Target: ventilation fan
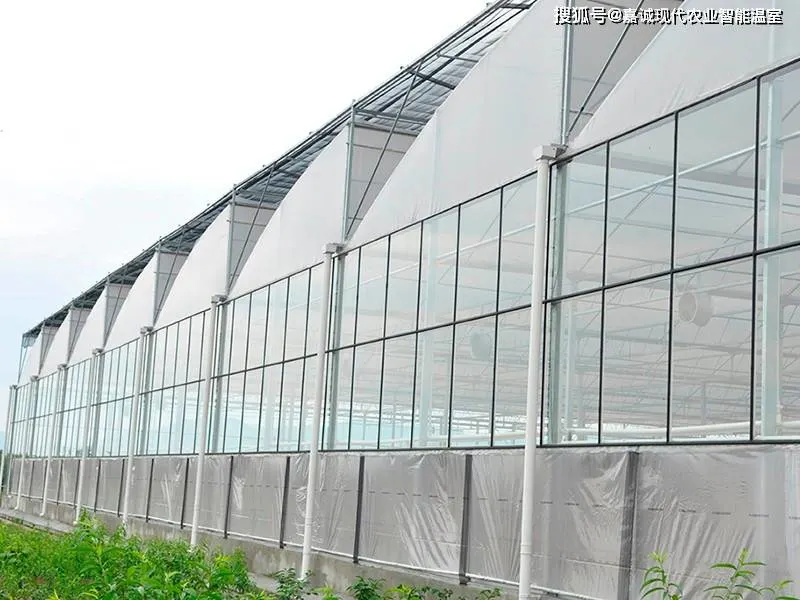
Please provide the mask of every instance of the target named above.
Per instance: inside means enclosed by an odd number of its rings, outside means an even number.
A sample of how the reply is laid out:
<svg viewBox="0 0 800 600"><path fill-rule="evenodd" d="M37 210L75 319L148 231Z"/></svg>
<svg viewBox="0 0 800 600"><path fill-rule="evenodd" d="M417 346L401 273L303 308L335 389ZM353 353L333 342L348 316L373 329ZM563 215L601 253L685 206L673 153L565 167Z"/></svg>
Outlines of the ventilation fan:
<svg viewBox="0 0 800 600"><path fill-rule="evenodd" d="M493 344L491 336L487 334L479 332L473 332L470 336L470 346L472 357L478 360L487 361L491 360L493 353Z"/></svg>
<svg viewBox="0 0 800 600"><path fill-rule="evenodd" d="M711 296L706 293L700 292L691 289L687 289L679 296L677 309L680 321L685 322L692 323L699 327L703 327L710 321L713 316L713 301Z"/></svg>

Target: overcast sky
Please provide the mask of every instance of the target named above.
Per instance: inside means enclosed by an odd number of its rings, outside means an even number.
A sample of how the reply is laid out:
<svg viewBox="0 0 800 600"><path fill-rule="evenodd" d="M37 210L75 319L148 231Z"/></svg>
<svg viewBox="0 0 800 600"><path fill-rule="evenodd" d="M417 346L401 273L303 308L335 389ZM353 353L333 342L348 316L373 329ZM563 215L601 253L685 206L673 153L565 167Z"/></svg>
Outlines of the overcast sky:
<svg viewBox="0 0 800 600"><path fill-rule="evenodd" d="M486 0L407 0L389 3L372 0L307 1L235 0L214 3L202 0L72 1L0 0L0 361L0 384L16 382L21 334L224 194L234 184L274 159L480 11ZM8 387L0 389L0 428L4 427Z"/></svg>

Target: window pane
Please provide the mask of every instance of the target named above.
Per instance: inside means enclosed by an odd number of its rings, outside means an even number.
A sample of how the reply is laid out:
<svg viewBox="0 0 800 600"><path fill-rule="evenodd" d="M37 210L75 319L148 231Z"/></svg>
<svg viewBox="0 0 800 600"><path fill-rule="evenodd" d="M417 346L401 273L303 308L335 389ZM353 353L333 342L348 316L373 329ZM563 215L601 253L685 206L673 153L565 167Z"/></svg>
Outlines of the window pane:
<svg viewBox="0 0 800 600"><path fill-rule="evenodd" d="M423 245L421 270L419 326L423 328L453 321L454 314L455 263L458 219L458 212L454 209L442 215L423 222Z"/></svg>
<svg viewBox="0 0 800 600"><path fill-rule="evenodd" d="M722 440L749 436L750 397L752 261L747 260L675 275L674 286L673 360L671 409L672 441L701 438ZM726 424L724 430L707 426Z"/></svg>
<svg viewBox="0 0 800 600"><path fill-rule="evenodd" d="M593 444L598 443L600 348L602 298L600 292L551 304L548 330L549 346L549 369L547 387L548 408L547 421L547 433L548 441L555 444L567 442L576 443L584 442Z"/></svg>
<svg viewBox="0 0 800 600"><path fill-rule="evenodd" d="M261 405L261 397L263 369L257 369L246 372L245 376L244 399L244 407L242 431L241 452L255 452L258 448L258 434L259 420Z"/></svg>
<svg viewBox="0 0 800 600"><path fill-rule="evenodd" d="M320 319L321 303L323 292L328 293L328 290L323 290L322 271L322 266L319 265L311 269L310 278L310 298L308 316L306 344L305 355L311 355L317 352L319 341L319 323Z"/></svg>
<svg viewBox="0 0 800 600"><path fill-rule="evenodd" d="M158 454L159 431L160 425L162 392L158 391L149 394L149 403L147 411L147 420L148 426L146 444L146 454Z"/></svg>
<svg viewBox="0 0 800 600"><path fill-rule="evenodd" d="M201 367L204 339L205 337L204 328L208 311L191 318L190 339L188 363L188 381L195 381L201 378Z"/></svg>
<svg viewBox="0 0 800 600"><path fill-rule="evenodd" d="M309 274L308 270L291 277L289 284L289 310L287 320L287 326L285 360L305 355L305 333L307 313Z"/></svg>
<svg viewBox="0 0 800 600"><path fill-rule="evenodd" d="M336 265L336 277L338 293L334 297L341 296L341 304L338 308L338 327L333 333L334 347L340 347L350 345L354 342L354 335L356 302L358 275L359 249L338 258Z"/></svg>
<svg viewBox="0 0 800 600"><path fill-rule="evenodd" d="M179 454L181 451L181 443L184 424L184 416L186 397L185 386L179 386L173 389L173 400L171 418L170 420L171 424L169 448L168 452L171 454Z"/></svg>
<svg viewBox="0 0 800 600"><path fill-rule="evenodd" d="M265 368L262 386L262 396L259 441L259 451L266 452L274 452L277 448L278 425L283 365L280 364Z"/></svg>
<svg viewBox="0 0 800 600"><path fill-rule="evenodd" d="M353 358L353 348L344 350L330 354L331 366L329 370L330 386L327 398L326 410L325 449L348 449L349 437Z"/></svg>
<svg viewBox="0 0 800 600"><path fill-rule="evenodd" d="M669 270L671 263L671 241L675 118L671 117L611 144L609 160L609 186L607 238L606 283L618 282Z"/></svg>
<svg viewBox="0 0 800 600"><path fill-rule="evenodd" d="M189 332L191 321L190 319L186 319L178 323L177 330L176 365L174 384L182 384L186 382L187 369L188 363L188 354Z"/></svg>
<svg viewBox="0 0 800 600"><path fill-rule="evenodd" d="M309 450L312 426L313 412L315 406L316 376L316 357L305 359L305 369L303 383L302 412L300 438L300 450ZM324 427L320 426L320 437Z"/></svg>
<svg viewBox="0 0 800 600"><path fill-rule="evenodd" d="M163 385L164 370L165 348L167 332L166 327L154 333L151 340L152 358L150 362L151 376L149 389L153 390L160 389Z"/></svg>
<svg viewBox="0 0 800 600"><path fill-rule="evenodd" d="M279 362L283 360L283 351L284 347L286 307L288 287L288 280L285 279L271 286L270 291L267 332L267 364Z"/></svg>
<svg viewBox="0 0 800 600"><path fill-rule="evenodd" d="M678 175L675 212L675 266L686 266L753 250L755 105L756 101L755 86L748 86L745 90L714 99L689 111L680 113L678 123Z"/></svg>
<svg viewBox="0 0 800 600"><path fill-rule="evenodd" d="M194 453L198 451L197 444L198 437L197 433L198 405L200 384L190 384L186 388L185 410L183 414L184 423L183 427L182 448L182 453Z"/></svg>
<svg viewBox="0 0 800 600"><path fill-rule="evenodd" d="M174 324L167 328L167 334L165 342L165 351L164 374L163 387L173 386L174 381L176 358L178 325Z"/></svg>
<svg viewBox="0 0 800 600"><path fill-rule="evenodd" d="M606 148L602 147L590 152L582 154L557 169L556 176L554 202L551 206L550 238L552 242L550 254L551 276L551 298L597 287L602 283Z"/></svg>
<svg viewBox="0 0 800 600"><path fill-rule="evenodd" d="M451 436L451 446L489 446L490 440L494 370L495 316L457 325L455 331L455 357L454 364Z"/></svg>
<svg viewBox="0 0 800 600"><path fill-rule="evenodd" d="M515 184L503 188L502 245L501 252L499 310L530 303L533 253L534 221L534 213L536 198L536 176L532 176Z"/></svg>
<svg viewBox="0 0 800 600"><path fill-rule="evenodd" d="M230 355L229 372L234 372L243 370L246 365L246 356L248 345L249 315L249 308L250 296L248 295L237 299L229 305L229 311L232 311L232 323L231 328L228 332L228 338L230 346Z"/></svg>
<svg viewBox="0 0 800 600"><path fill-rule="evenodd" d="M421 226L415 226L391 235L387 308L386 336L414 330L416 326L418 291L419 287L419 263Z"/></svg>
<svg viewBox="0 0 800 600"><path fill-rule="evenodd" d="M796 109L800 94L800 72L795 65L788 70L782 71L762 80L760 107L759 184L759 247L768 247L800 240L800 165L800 112Z"/></svg>
<svg viewBox="0 0 800 600"><path fill-rule="evenodd" d="M417 366L417 374L415 390L414 425L412 445L416 447L443 447L447 445L447 437L449 424L453 331L453 327L446 327L421 333L418 337Z"/></svg>
<svg viewBox="0 0 800 600"><path fill-rule="evenodd" d="M469 202L462 206L460 216L458 272L457 319L467 318L496 311L496 306L500 197L499 191Z"/></svg>
<svg viewBox="0 0 800 600"><path fill-rule="evenodd" d="M283 385L281 399L280 418L279 451L294 451L298 450L299 436L302 386L303 374L303 360L298 360L284 364Z"/></svg>
<svg viewBox="0 0 800 600"><path fill-rule="evenodd" d="M386 340L384 352L383 384L379 448L410 448L412 411L413 403L416 336L412 335Z"/></svg>
<svg viewBox="0 0 800 600"><path fill-rule="evenodd" d="M666 277L606 291L605 306L602 423L602 442L638 440L666 441L669 315L670 280Z"/></svg>
<svg viewBox="0 0 800 600"><path fill-rule="evenodd" d="M263 365L266 339L267 315L268 298L269 288L265 288L251 293L250 308L250 318L248 328L248 336L247 367L250 368Z"/></svg>
<svg viewBox="0 0 800 600"><path fill-rule="evenodd" d="M358 321L356 325L357 341L360 342L382 338L385 305L388 238L382 239L362 247L361 251L358 308Z"/></svg>
<svg viewBox="0 0 800 600"><path fill-rule="evenodd" d="M353 395L351 417L351 434L350 449L370 449L377 448L379 414L380 406L380 388L382 360L382 342L371 343L355 348L355 370L353 382Z"/></svg>
<svg viewBox="0 0 800 600"><path fill-rule="evenodd" d="M230 377L228 382L227 403L227 407L224 430L224 439L223 452L238 452L240 448L244 395L244 373L239 373Z"/></svg>
<svg viewBox="0 0 800 600"><path fill-rule="evenodd" d="M526 407L530 327L530 308L498 315L497 348L497 368L495 376L495 416L494 445L524 445L526 421Z"/></svg>

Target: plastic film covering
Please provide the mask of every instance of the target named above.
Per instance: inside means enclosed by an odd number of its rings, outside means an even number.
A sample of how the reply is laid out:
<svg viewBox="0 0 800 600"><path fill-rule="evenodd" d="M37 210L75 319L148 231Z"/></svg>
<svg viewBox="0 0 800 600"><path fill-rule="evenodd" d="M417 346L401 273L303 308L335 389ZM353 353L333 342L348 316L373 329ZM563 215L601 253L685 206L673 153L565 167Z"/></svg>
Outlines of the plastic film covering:
<svg viewBox="0 0 800 600"><path fill-rule="evenodd" d="M31 498L42 498L43 494L45 470L46 466L44 460L31 460L31 478L29 487Z"/></svg>
<svg viewBox="0 0 800 600"><path fill-rule="evenodd" d="M287 527L285 538L286 543L298 545L302 545L303 537L308 470L309 457L307 453L291 457L289 485L289 498L286 517ZM320 463L324 462L327 458L328 454L320 456Z"/></svg>
<svg viewBox="0 0 800 600"><path fill-rule="evenodd" d="M516 581L518 576L522 490L523 454L520 450L511 452L478 454L473 456L472 479L470 489L470 521L468 557L468 573L481 575L507 581Z"/></svg>
<svg viewBox="0 0 800 600"><path fill-rule="evenodd" d="M21 459L12 459L9 472L9 482L6 491L8 495L12 495L16 493L19 483Z"/></svg>
<svg viewBox="0 0 800 600"><path fill-rule="evenodd" d="M46 494L49 501L55 501L58 493L59 478L61 463L60 459L52 459L49 461L48 468L49 474L47 478L47 487Z"/></svg>
<svg viewBox="0 0 800 600"><path fill-rule="evenodd" d="M97 496L97 509L116 514L121 506L120 495L123 473L123 459L119 458L112 458L101 460L100 479Z"/></svg>
<svg viewBox="0 0 800 600"><path fill-rule="evenodd" d="M147 498L149 482L150 468L151 459L146 457L133 458L132 478L129 501L129 514L133 516L145 517L147 509Z"/></svg>
<svg viewBox="0 0 800 600"><path fill-rule="evenodd" d="M82 499L81 503L83 507L90 508L94 508L95 504L95 495L98 478L97 466L100 459L86 458L82 475L83 477Z"/></svg>
<svg viewBox="0 0 800 600"><path fill-rule="evenodd" d="M183 519L183 523L187 524L192 522L194 512L194 508L193 504L195 495L196 459L196 457L189 457L186 478L186 497L184 501ZM186 461L184 458L184 462L186 465Z"/></svg>
<svg viewBox="0 0 800 600"><path fill-rule="evenodd" d="M279 540L285 469L285 456L267 455L265 456L235 456L232 481L229 531L250 536L276 541Z"/></svg>
<svg viewBox="0 0 800 600"><path fill-rule="evenodd" d="M397 564L455 573L459 566L460 542L464 485L465 458L463 454L438 453L366 456L365 463L363 508L361 530L361 553L363 557Z"/></svg>
<svg viewBox="0 0 800 600"><path fill-rule="evenodd" d="M359 455L327 454L321 462L320 469L319 489L316 503L313 542L314 547L342 554L352 555L356 525L356 513L358 486Z"/></svg>
<svg viewBox="0 0 800 600"><path fill-rule="evenodd" d="M22 466L21 472L22 494L24 496L29 495L31 489L34 466L34 461L27 459ZM18 488L14 488L15 494Z"/></svg>
<svg viewBox="0 0 800 600"><path fill-rule="evenodd" d="M202 478L202 495L200 505L199 525L204 528L217 531L223 531L225 523L225 512L227 501L227 491L230 461L229 456L214 455L206 456Z"/></svg>
<svg viewBox="0 0 800 600"><path fill-rule="evenodd" d="M153 464L152 485L149 514L151 518L158 519L174 523L180 523L183 501L186 460L181 457L164 456L156 458Z"/></svg>
<svg viewBox="0 0 800 600"><path fill-rule="evenodd" d="M79 464L79 460L74 458L67 458L62 459L61 478L60 488L58 498L58 502L63 504L74 505L77 486L77 480Z"/></svg>

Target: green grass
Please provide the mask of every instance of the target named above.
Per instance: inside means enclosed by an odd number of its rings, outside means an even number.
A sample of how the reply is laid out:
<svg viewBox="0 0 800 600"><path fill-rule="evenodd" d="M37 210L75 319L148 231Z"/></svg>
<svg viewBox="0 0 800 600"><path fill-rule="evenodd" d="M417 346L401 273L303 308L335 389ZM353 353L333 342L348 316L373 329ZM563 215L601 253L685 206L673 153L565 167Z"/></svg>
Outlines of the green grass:
<svg viewBox="0 0 800 600"><path fill-rule="evenodd" d="M219 600L232 599L267 599L266 595L255 588L250 579L244 557L240 554L229 555L210 553L203 548L192 549L183 541L142 540L136 537L127 537L122 529L110 533L98 522L83 516L73 532L61 535L0 523L0 599L5 600L153 599Z"/></svg>

